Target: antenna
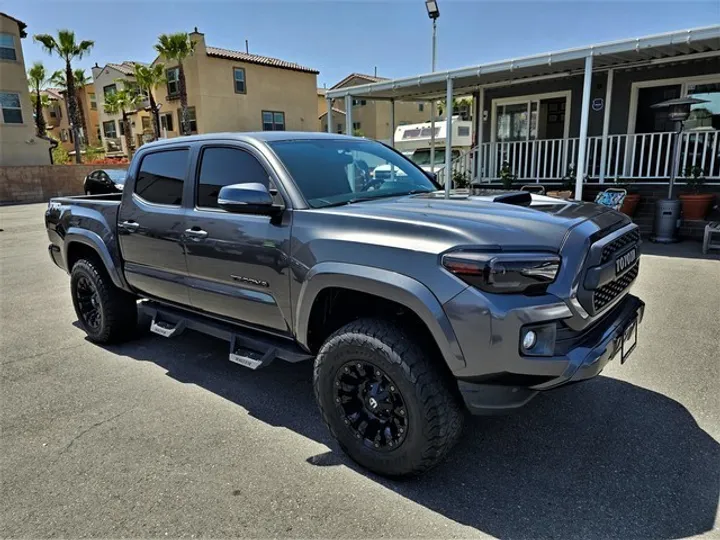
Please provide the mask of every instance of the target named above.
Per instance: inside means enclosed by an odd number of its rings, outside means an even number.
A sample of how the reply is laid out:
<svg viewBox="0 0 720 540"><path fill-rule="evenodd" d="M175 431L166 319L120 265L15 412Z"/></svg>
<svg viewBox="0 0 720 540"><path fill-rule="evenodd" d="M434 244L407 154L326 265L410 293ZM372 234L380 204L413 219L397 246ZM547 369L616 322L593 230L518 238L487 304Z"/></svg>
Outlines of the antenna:
<svg viewBox="0 0 720 540"><path fill-rule="evenodd" d="M374 69L374 76L377 77L377 66L375 66Z"/></svg>
<svg viewBox="0 0 720 540"><path fill-rule="evenodd" d="M245 40L246 50L246 54L249 54L249 43L247 39Z"/></svg>

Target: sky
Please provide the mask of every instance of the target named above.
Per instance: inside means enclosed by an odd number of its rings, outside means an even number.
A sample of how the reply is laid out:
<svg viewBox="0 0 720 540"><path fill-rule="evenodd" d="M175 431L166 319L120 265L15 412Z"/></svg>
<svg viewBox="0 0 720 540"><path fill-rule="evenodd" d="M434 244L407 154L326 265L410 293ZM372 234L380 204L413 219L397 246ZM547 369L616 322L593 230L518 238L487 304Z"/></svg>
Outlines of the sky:
<svg viewBox="0 0 720 540"><path fill-rule="evenodd" d="M96 43L90 54L73 66L89 69L92 65L129 60L151 62L155 56L153 48L159 34L197 29L204 33L206 45L243 51L248 39L250 52L294 62L319 70L318 86L332 86L353 71L393 78L430 72L431 59L431 23L422 0L351 1L339 0L148 0L142 2L101 0L83 1L57 0L0 0L0 10L25 22L29 36L23 42L26 68L39 59L51 71L62 67L60 60L49 56L31 38L36 33L53 33L64 28L74 30L78 40L91 39ZM632 1L610 0L595 2L581 0L543 1L438 0L441 15L438 21L437 69L441 70L615 40L720 23L720 0L695 1L691 0Z"/></svg>

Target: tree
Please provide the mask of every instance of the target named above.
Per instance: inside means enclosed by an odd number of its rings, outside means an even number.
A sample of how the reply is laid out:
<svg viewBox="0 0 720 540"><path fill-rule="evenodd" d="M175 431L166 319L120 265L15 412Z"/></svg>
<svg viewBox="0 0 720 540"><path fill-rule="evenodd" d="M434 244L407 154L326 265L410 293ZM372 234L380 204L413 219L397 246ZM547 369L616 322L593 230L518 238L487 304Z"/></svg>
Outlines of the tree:
<svg viewBox="0 0 720 540"><path fill-rule="evenodd" d="M468 98L453 98L452 102L453 106L453 115L460 115L464 119L469 119L471 114L472 106L472 100ZM442 116L445 114L445 110L446 100L441 100L438 104L438 116Z"/></svg>
<svg viewBox="0 0 720 540"><path fill-rule="evenodd" d="M140 99L138 94L127 88L124 88L116 92L105 97L104 110L107 114L116 114L120 113L122 116L123 129L127 149L128 159L132 159L133 152L132 147L132 138L129 119L128 118L128 111L136 109Z"/></svg>
<svg viewBox="0 0 720 540"><path fill-rule="evenodd" d="M58 30L57 38L49 34L34 35L34 40L40 44L50 54L55 54L65 61L65 68L67 97L70 120L74 136L75 157L76 163L81 163L81 159L79 135L80 124L79 120L72 61L81 59L95 46L93 41L85 40L76 43L75 32L68 30Z"/></svg>
<svg viewBox="0 0 720 540"><path fill-rule="evenodd" d="M43 107L49 105L49 101L46 95L41 95L41 90L44 88L48 81L46 70L44 66L41 62L35 62L27 74L29 82L31 86L32 93L32 99L35 110L35 115L36 133L38 137L46 136L46 125L43 113Z"/></svg>
<svg viewBox="0 0 720 540"><path fill-rule="evenodd" d="M157 52L168 61L174 60L178 62L178 80L179 94L181 105L181 117L182 131L183 135L190 135L191 133L188 111L186 85L183 61L194 52L195 44L189 37L188 33L177 33L173 34L161 34L158 38L158 42L154 47Z"/></svg>
<svg viewBox="0 0 720 540"><path fill-rule="evenodd" d="M153 89L157 86L165 83L165 69L163 64L159 63L158 64L147 66L140 64L135 64L134 69L135 80L140 88L148 93L154 136L156 140L160 138L160 132L159 109L153 95Z"/></svg>
<svg viewBox="0 0 720 540"><path fill-rule="evenodd" d="M73 69L73 77L76 91L80 90L93 82L91 77L87 76L84 69ZM57 86L64 93L67 101L67 78L65 72L62 70L57 70L52 75L50 79L51 83ZM77 108L80 124L83 130L84 139L86 144L88 143L88 135L86 119L81 100L77 100Z"/></svg>

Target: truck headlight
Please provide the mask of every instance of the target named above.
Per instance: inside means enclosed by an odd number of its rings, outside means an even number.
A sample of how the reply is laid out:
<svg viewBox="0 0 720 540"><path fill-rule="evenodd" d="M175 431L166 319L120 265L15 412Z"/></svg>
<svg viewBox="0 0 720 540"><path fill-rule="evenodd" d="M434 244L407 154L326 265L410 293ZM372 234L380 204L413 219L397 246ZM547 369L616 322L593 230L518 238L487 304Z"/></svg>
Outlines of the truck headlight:
<svg viewBox="0 0 720 540"><path fill-rule="evenodd" d="M442 263L445 268L469 284L487 292L503 294L541 294L545 292L548 285L554 281L560 268L560 258L555 255L539 253L490 253L471 251L456 251L445 254L442 258Z"/></svg>

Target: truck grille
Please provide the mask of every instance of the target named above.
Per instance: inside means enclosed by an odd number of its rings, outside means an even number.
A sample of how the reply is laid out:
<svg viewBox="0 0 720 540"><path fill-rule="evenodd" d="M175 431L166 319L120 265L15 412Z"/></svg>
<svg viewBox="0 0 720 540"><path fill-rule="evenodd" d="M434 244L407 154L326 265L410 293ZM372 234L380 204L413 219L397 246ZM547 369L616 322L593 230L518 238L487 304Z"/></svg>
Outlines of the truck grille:
<svg viewBox="0 0 720 540"><path fill-rule="evenodd" d="M634 229L619 237L608 244L602 249L601 259L600 264L604 264L612 258L615 253L627 246L638 243L640 240L640 234L638 229Z"/></svg>
<svg viewBox="0 0 720 540"><path fill-rule="evenodd" d="M596 313L601 309L616 298L625 291L638 275L639 269L639 261L632 267L626 273L615 280L595 290L592 297L593 307ZM624 235L622 238L629 235Z"/></svg>

